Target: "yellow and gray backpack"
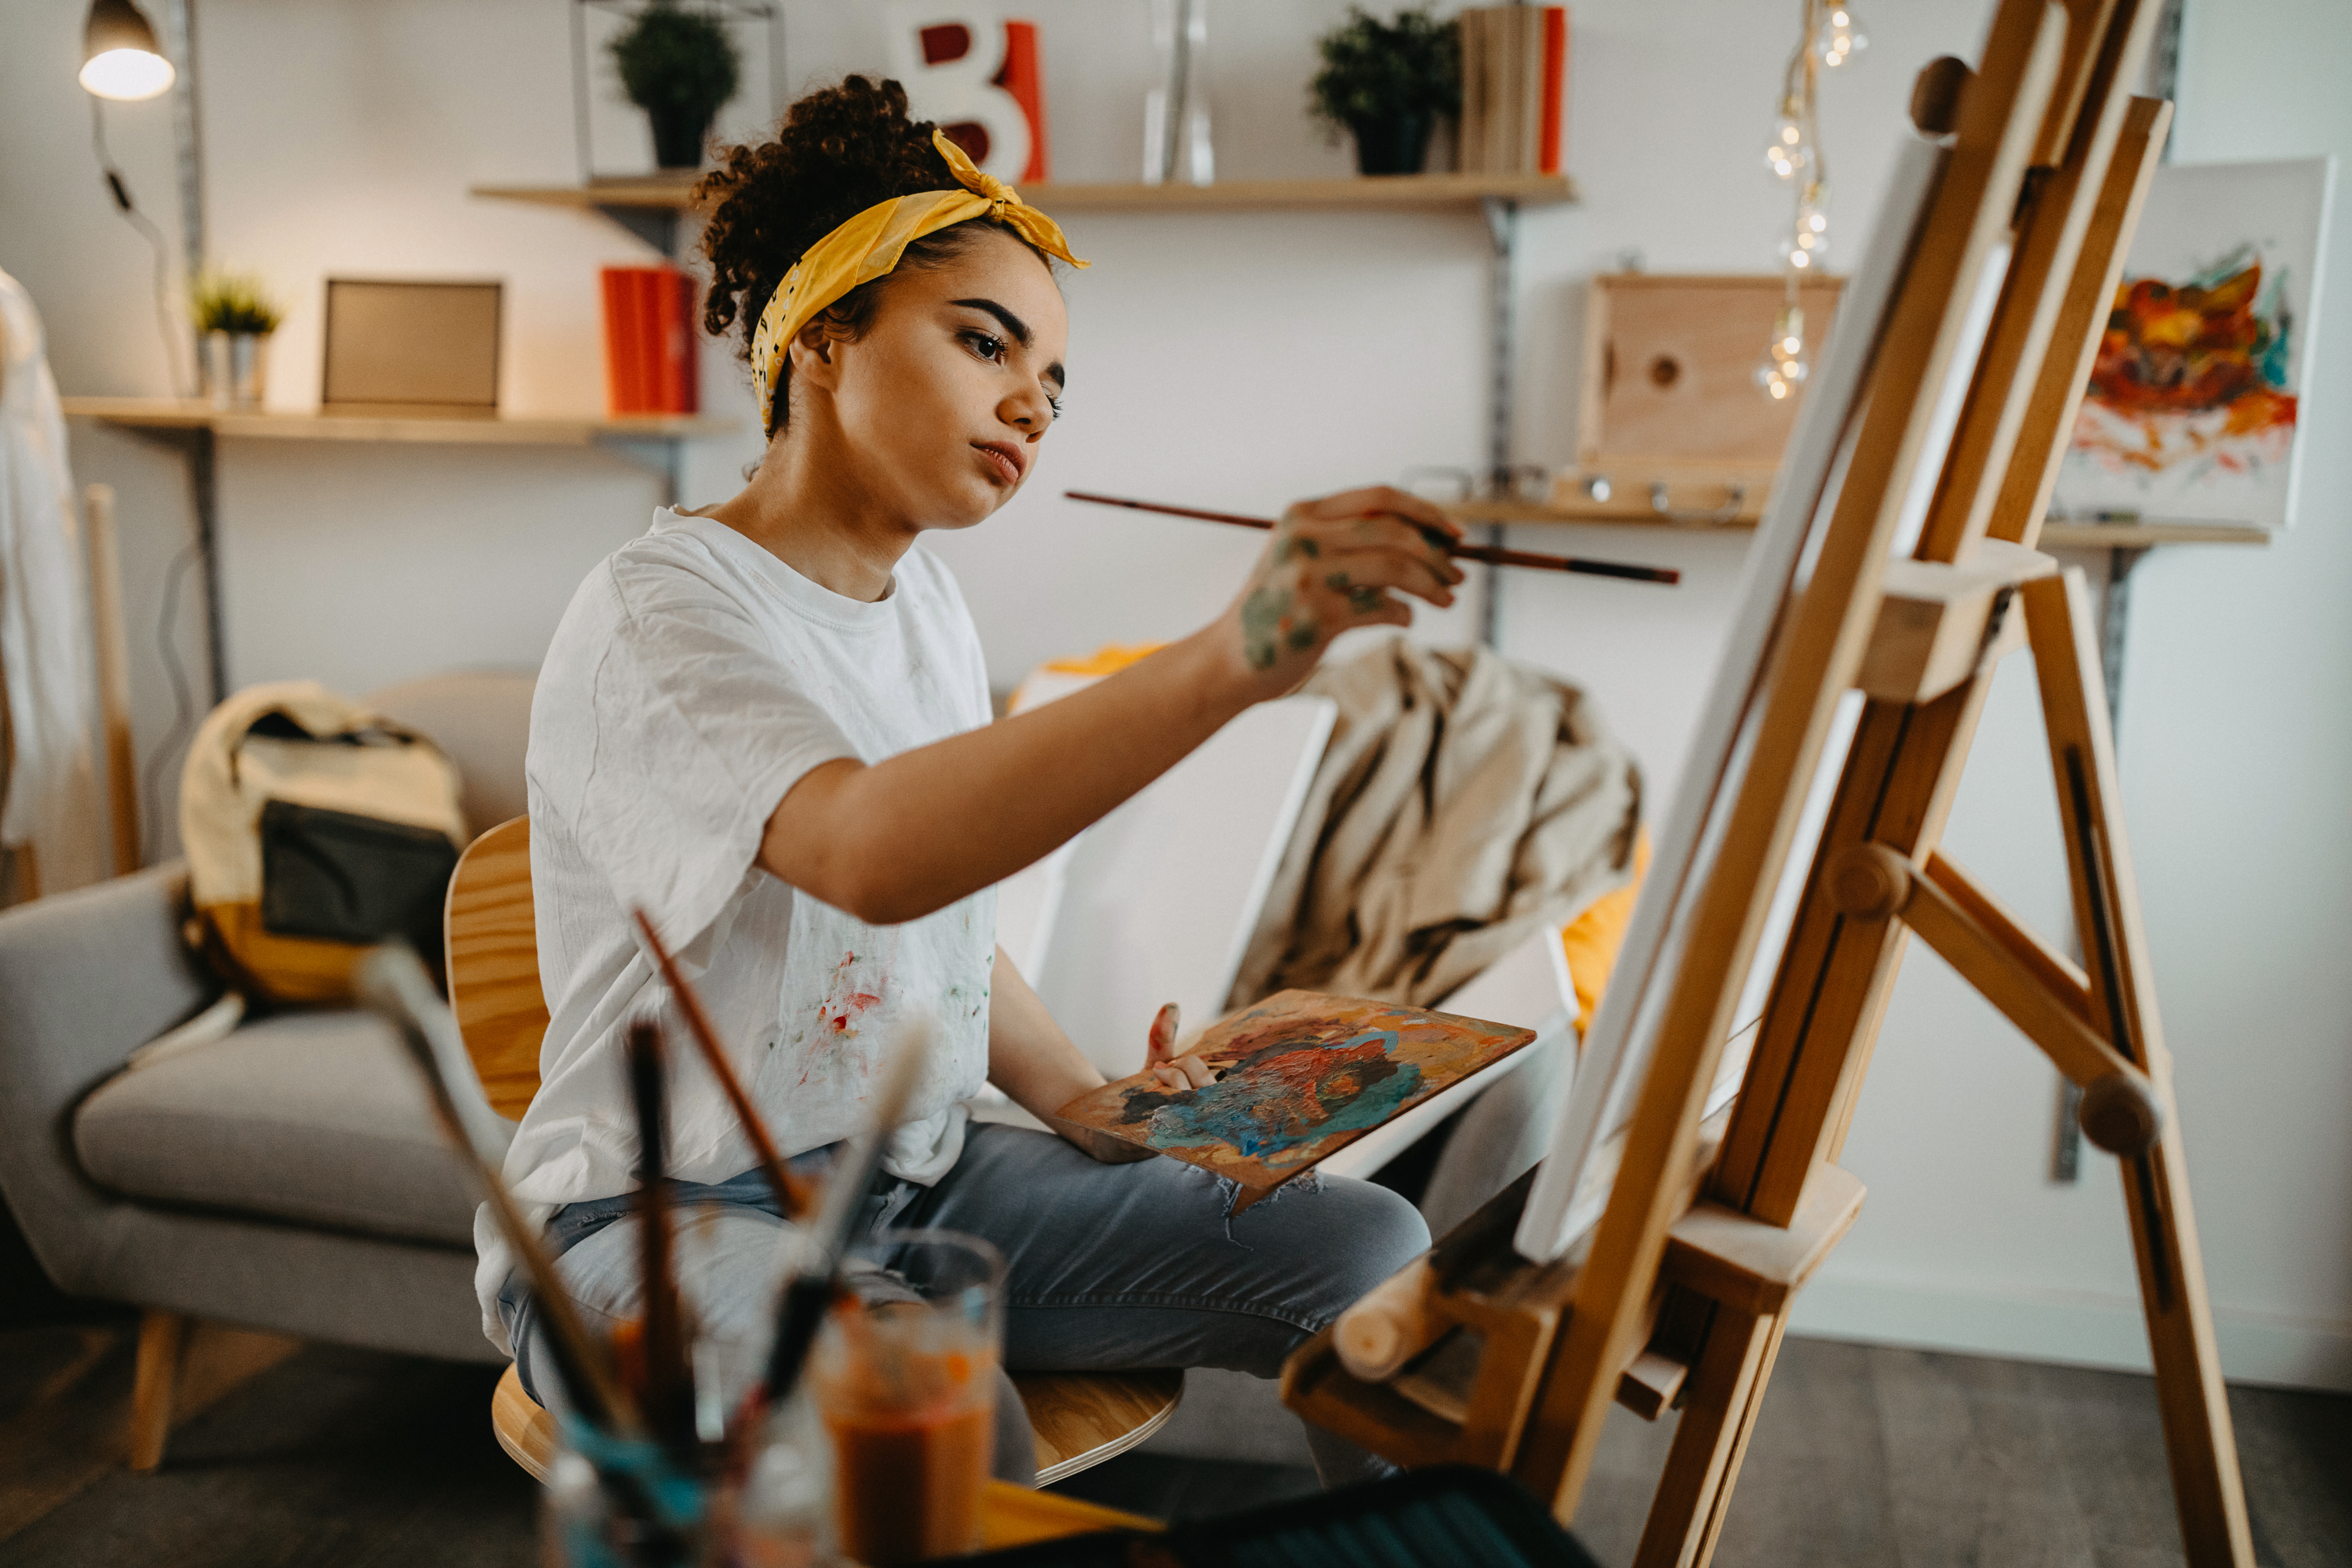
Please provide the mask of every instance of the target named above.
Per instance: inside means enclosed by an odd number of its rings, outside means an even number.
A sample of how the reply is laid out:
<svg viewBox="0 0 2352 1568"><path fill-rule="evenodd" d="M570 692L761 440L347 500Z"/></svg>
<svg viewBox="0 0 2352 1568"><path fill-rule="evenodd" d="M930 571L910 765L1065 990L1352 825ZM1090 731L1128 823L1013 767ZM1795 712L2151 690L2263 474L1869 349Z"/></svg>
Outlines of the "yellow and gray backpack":
<svg viewBox="0 0 2352 1568"><path fill-rule="evenodd" d="M457 768L433 742L309 680L247 687L216 708L198 731L184 769L181 796L181 828L196 920L194 940L220 972L249 997L291 1003L334 1003L352 997L353 964L367 948L391 937L404 937L438 969L443 899L466 835Z"/></svg>

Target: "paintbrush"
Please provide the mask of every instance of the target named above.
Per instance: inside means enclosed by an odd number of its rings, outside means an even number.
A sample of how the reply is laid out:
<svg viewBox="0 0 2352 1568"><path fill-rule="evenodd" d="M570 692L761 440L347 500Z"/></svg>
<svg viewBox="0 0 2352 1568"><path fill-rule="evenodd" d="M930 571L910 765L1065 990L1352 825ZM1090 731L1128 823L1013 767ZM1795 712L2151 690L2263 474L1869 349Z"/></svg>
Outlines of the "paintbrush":
<svg viewBox="0 0 2352 1568"><path fill-rule="evenodd" d="M803 1237L781 1296L763 1389L767 1404L781 1404L795 1385L825 1310L835 1294L835 1279L851 1231L888 1139L900 1121L930 1056L935 1028L929 1019L917 1019L906 1032L878 1097L874 1125L844 1152L828 1179L816 1216Z"/></svg>
<svg viewBox="0 0 2352 1568"><path fill-rule="evenodd" d="M1679 583L1679 570L1461 543L1433 529L1415 524L1426 538L1454 558L1489 563L1601 576L1672 585ZM1075 500L1269 531L1278 526L1275 520L1177 506L1069 489L1065 497Z"/></svg>
<svg viewBox="0 0 2352 1568"><path fill-rule="evenodd" d="M666 1177L667 1123L663 1048L659 1032L650 1021L640 1020L628 1026L625 1038L628 1073L640 1144L637 1202L641 1276L643 1385L639 1392L646 1417L655 1435L675 1452L691 1448L693 1430L693 1383L674 1264L675 1241Z"/></svg>
<svg viewBox="0 0 2352 1568"><path fill-rule="evenodd" d="M634 915L648 949L677 1004L705 1060L720 1085L753 1147L757 1160L787 1218L799 1218L811 1210L813 1196L808 1184L792 1172L780 1155L761 1119L729 1062L699 999L658 937L646 913L640 908Z"/></svg>
<svg viewBox="0 0 2352 1568"><path fill-rule="evenodd" d="M643 1430L635 1404L614 1375L606 1347L585 1331L538 1235L526 1224L498 1172L505 1155L493 1112L457 1098L450 1086L474 1071L453 1018L415 954L400 943L380 945L362 960L356 973L361 1000L393 1024L422 1077L444 1134L463 1157L496 1222L530 1279L537 1310L546 1326L559 1377L572 1405L591 1423L618 1436L634 1437Z"/></svg>

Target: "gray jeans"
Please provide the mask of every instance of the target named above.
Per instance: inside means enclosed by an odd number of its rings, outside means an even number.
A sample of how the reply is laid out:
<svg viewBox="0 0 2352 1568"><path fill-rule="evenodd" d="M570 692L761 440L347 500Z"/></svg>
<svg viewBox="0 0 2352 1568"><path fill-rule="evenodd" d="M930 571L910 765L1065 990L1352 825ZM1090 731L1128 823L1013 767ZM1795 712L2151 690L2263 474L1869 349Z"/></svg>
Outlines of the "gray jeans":
<svg viewBox="0 0 2352 1568"><path fill-rule="evenodd" d="M868 1226L935 1226L979 1236L997 1246L1008 1263L1005 1365L1017 1372L1218 1367L1274 1378L1289 1352L1430 1245L1418 1211L1394 1193L1361 1181L1302 1179L1228 1221L1218 1181L1195 1167L1160 1157L1126 1165L1102 1165L1055 1136L1012 1127L974 1123L956 1166L929 1189L886 1181L867 1201ZM750 1338L763 1332L775 1300L779 1219L765 1184L756 1172L714 1187L681 1184L679 1267L682 1287L710 1333ZM633 1199L622 1197L566 1205L547 1227L560 1270L593 1331L638 1315L640 1290ZM520 1275L500 1297L522 1380L536 1396L552 1395L541 1326ZM1010 1383L999 1384L998 1474L1020 1481L1032 1476L1028 1429ZM1307 1432L1321 1479L1331 1486L1384 1472L1387 1467L1343 1440L1310 1426Z"/></svg>

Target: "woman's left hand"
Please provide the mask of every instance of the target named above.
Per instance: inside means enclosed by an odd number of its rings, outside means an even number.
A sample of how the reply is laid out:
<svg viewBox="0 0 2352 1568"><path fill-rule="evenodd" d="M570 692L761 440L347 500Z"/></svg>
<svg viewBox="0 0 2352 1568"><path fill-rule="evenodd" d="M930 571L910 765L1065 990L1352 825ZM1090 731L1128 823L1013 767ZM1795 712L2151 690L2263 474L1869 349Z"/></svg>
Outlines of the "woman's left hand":
<svg viewBox="0 0 2352 1568"><path fill-rule="evenodd" d="M1156 1016L1148 1036L1145 1069L1164 1090L1176 1091L1206 1087L1214 1081L1214 1074L1196 1053L1179 1057L1174 1054L1180 1017L1179 1005L1173 1002L1164 1005Z"/></svg>

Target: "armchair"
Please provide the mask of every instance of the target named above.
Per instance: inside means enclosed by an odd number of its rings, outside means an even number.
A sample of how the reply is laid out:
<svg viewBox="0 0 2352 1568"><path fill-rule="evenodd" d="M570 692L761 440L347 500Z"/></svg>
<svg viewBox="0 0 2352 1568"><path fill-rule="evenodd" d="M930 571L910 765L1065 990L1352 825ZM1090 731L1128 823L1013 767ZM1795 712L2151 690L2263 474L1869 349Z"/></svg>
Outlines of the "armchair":
<svg viewBox="0 0 2352 1568"><path fill-rule="evenodd" d="M173 863L0 913L0 1184L42 1266L63 1290L144 1307L131 1461L142 1469L161 1461L182 1325L195 1318L372 1348L494 1364L501 1359L482 1335L473 1293L472 1197L388 1028L371 1016L342 1010L289 1012L247 1022L218 1040L143 1065L129 1065L132 1052L216 1000L220 984L187 954L179 932L188 913L185 868ZM523 810L522 759L532 680L529 676L469 674L431 678L374 694L373 705L442 743L462 771L468 821L486 826Z"/></svg>

